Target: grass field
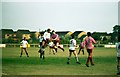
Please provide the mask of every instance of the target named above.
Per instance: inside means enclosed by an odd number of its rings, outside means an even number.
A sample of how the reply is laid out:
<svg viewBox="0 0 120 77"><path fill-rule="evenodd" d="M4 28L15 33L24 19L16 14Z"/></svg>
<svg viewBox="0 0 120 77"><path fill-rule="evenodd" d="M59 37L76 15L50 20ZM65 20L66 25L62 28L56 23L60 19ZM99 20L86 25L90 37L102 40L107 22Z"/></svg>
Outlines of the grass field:
<svg viewBox="0 0 120 77"><path fill-rule="evenodd" d="M67 60L68 53L68 49L66 46L65 51L66 52L62 52L59 48L58 51L58 53L56 55L50 54L49 55L48 48L46 49L45 60L43 60L39 58L39 54L38 52L39 48L30 48L28 49L30 57L26 57L25 53L24 52L23 57L20 58L20 48L2 48L2 72L3 74L12 75L115 75L116 73L116 52L114 48L99 48L94 48L93 54L93 58L95 65L95 66L86 67L85 64L87 57L87 53L85 49L85 55L82 55L82 53L78 56L81 63L81 65L75 63L74 55L72 55L71 61L69 65L66 64Z"/></svg>

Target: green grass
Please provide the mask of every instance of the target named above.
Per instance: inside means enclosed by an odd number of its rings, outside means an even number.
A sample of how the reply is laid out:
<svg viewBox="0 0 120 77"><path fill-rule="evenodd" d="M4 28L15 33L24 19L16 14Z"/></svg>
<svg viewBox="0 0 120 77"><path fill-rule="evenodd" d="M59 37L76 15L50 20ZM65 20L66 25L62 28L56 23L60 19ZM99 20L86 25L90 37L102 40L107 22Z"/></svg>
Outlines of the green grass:
<svg viewBox="0 0 120 77"><path fill-rule="evenodd" d="M30 58L26 57L25 53L24 52L23 57L20 58L20 48L3 48L2 51L2 71L4 74L13 75L115 75L116 73L116 50L113 48L94 48L93 54L93 58L95 65L95 66L86 67L85 64L87 57L87 53L85 50L85 55L82 55L82 52L79 56L78 54L79 59L82 64L80 65L75 63L74 55L72 55L70 64L68 65L66 64L67 60L68 53L68 49L66 46L65 51L66 52L63 52L59 49L57 54L56 55L50 54L49 55L48 48L46 49L45 60L43 60L39 58L39 54L38 52L39 48L30 48L28 49ZM77 50L78 52L78 49Z"/></svg>

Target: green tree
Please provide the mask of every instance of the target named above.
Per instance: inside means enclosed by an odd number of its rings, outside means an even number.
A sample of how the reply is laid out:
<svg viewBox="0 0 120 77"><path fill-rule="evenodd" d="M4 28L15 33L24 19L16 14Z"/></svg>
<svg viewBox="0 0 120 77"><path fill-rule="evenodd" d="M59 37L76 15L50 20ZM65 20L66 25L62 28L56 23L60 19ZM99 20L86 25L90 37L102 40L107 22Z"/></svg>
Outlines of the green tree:
<svg viewBox="0 0 120 77"><path fill-rule="evenodd" d="M113 27L113 31L112 38L111 39L113 43L117 42L118 38L119 36L120 38L120 25L116 25Z"/></svg>
<svg viewBox="0 0 120 77"><path fill-rule="evenodd" d="M103 43L106 44L108 43L108 39L105 37L103 37Z"/></svg>
<svg viewBox="0 0 120 77"><path fill-rule="evenodd" d="M31 34L30 38L31 37L30 41L31 39L31 43L38 43L39 42L37 38L36 39L35 34Z"/></svg>

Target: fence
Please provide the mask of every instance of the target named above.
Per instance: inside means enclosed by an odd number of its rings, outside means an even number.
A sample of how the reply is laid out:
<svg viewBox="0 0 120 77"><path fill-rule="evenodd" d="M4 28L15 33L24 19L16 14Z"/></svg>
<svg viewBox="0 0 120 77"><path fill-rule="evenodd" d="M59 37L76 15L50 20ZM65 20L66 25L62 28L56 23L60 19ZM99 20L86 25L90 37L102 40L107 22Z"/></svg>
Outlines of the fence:
<svg viewBox="0 0 120 77"><path fill-rule="evenodd" d="M6 47L20 47L20 44L6 44ZM30 44L30 47L38 47L38 44Z"/></svg>
<svg viewBox="0 0 120 77"><path fill-rule="evenodd" d="M0 48L11 47L20 47L20 44L0 44ZM93 47L100 47L111 48L115 48L117 46L113 45L105 45L101 44L103 45L96 45ZM30 44L30 47L38 47L38 44ZM68 47L70 45L68 44L61 44L65 47Z"/></svg>
<svg viewBox="0 0 120 77"><path fill-rule="evenodd" d="M105 48L115 48L117 46L115 45L104 45Z"/></svg>
<svg viewBox="0 0 120 77"><path fill-rule="evenodd" d="M20 47L20 44L0 44L0 48L11 47ZM38 44L30 44L30 47L38 47ZM68 44L63 44L64 47L68 47Z"/></svg>

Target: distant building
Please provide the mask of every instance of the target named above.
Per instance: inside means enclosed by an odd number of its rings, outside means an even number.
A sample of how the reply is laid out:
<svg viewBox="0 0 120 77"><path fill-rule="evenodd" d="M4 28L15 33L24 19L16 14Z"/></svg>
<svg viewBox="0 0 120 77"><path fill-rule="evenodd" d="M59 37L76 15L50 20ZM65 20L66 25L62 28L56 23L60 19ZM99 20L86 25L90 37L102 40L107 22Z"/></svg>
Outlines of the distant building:
<svg viewBox="0 0 120 77"><path fill-rule="evenodd" d="M82 38L82 36L86 37L87 33L83 31L82 32L78 34L78 38Z"/></svg>
<svg viewBox="0 0 120 77"><path fill-rule="evenodd" d="M33 32L30 32L30 37L33 38L31 37L38 39L38 37L40 33L35 31L31 31Z"/></svg>
<svg viewBox="0 0 120 77"><path fill-rule="evenodd" d="M74 33L70 31L64 36L67 37L68 37L72 35Z"/></svg>
<svg viewBox="0 0 120 77"><path fill-rule="evenodd" d="M21 29L17 30L16 34L19 39L23 38L22 39L25 37L27 38L25 39L30 39L30 31L28 30L19 30Z"/></svg>
<svg viewBox="0 0 120 77"><path fill-rule="evenodd" d="M83 31L76 31L71 35L73 35L77 37L78 37L78 35Z"/></svg>
<svg viewBox="0 0 120 77"><path fill-rule="evenodd" d="M11 37L12 38L14 33L12 29L1 29L2 33L2 38L3 38L7 39Z"/></svg>
<svg viewBox="0 0 120 77"><path fill-rule="evenodd" d="M58 31L56 33L60 36L58 37L63 37L70 31Z"/></svg>
<svg viewBox="0 0 120 77"><path fill-rule="evenodd" d="M18 41L18 38L16 33L18 32L14 31L13 35L13 39L14 41Z"/></svg>
<svg viewBox="0 0 120 77"><path fill-rule="evenodd" d="M0 36L1 37L3 37L1 38L5 40L2 40L3 43L19 43L21 40L22 39L25 37L27 37L25 38L30 40L28 41L32 43L36 43L39 41L37 40L40 33L35 31L31 31L31 32L28 30L23 30L19 29L16 31L11 30L13 29L2 29L1 28L0 33L2 33ZM66 38L68 37L69 39L69 36L73 35L77 37L76 38L78 41L81 37L81 40L84 36L83 35L87 36L86 35L86 32L82 31L75 31L74 33L70 31L56 31L56 32L59 36L61 38L67 37ZM92 35L93 38L98 41L105 40L102 42L107 41L109 41L107 42L111 41L111 37L113 36L111 36L113 33L108 34L107 32L93 32ZM1 43L1 40L0 41Z"/></svg>

